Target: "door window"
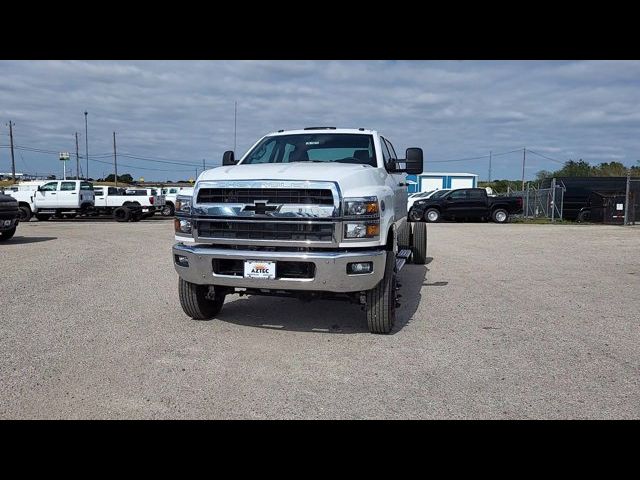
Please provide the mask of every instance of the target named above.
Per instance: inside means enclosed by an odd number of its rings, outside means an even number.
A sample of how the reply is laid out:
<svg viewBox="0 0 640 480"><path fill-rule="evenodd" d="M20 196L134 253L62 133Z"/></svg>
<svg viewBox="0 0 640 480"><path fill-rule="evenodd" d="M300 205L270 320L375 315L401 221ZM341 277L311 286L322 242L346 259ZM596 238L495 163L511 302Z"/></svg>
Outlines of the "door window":
<svg viewBox="0 0 640 480"><path fill-rule="evenodd" d="M475 201L481 201L485 199L485 196L484 191L480 190L470 190L468 194L470 200Z"/></svg>
<svg viewBox="0 0 640 480"><path fill-rule="evenodd" d="M62 182L61 185L61 191L75 191L76 183L74 182Z"/></svg>
<svg viewBox="0 0 640 480"><path fill-rule="evenodd" d="M449 200L458 201L467 199L466 198L466 190L459 190L453 192L448 196Z"/></svg>
<svg viewBox="0 0 640 480"><path fill-rule="evenodd" d="M58 182L50 182L41 186L41 191L55 191L57 190Z"/></svg>

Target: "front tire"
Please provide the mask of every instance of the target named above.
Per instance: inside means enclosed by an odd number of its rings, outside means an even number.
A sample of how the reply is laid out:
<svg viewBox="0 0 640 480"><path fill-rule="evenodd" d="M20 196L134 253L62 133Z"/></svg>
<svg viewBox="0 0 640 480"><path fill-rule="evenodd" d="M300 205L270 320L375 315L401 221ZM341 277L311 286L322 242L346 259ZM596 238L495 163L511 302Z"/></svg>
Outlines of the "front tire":
<svg viewBox="0 0 640 480"><path fill-rule="evenodd" d="M195 320L208 320L214 318L220 311L223 305L225 298L225 294L220 294L216 291L213 299L208 298L209 290L209 285L199 285L191 283L179 278L179 293L180 303L184 313Z"/></svg>
<svg viewBox="0 0 640 480"><path fill-rule="evenodd" d="M166 203L162 211L162 215L166 217L168 217L173 216L175 212L175 208L173 204L169 203Z"/></svg>
<svg viewBox="0 0 640 480"><path fill-rule="evenodd" d="M441 217L441 215L440 211L434 208L431 208L426 211L424 216L425 220L431 223L434 223L439 221Z"/></svg>
<svg viewBox="0 0 640 480"><path fill-rule="evenodd" d="M509 218L509 214L508 213L505 209L499 208L493 212L492 217L495 223L505 223L507 222Z"/></svg>
<svg viewBox="0 0 640 480"><path fill-rule="evenodd" d="M0 241L5 241L11 239L14 235L16 231L17 226L14 226L14 227L8 230L1 232L0 233Z"/></svg>
<svg viewBox="0 0 640 480"><path fill-rule="evenodd" d="M395 322L396 314L396 289L397 289L395 256L392 252L387 252L387 257L384 276L377 286L366 292L366 313L369 332L377 334L388 334L392 329Z"/></svg>
<svg viewBox="0 0 640 480"><path fill-rule="evenodd" d="M413 222L419 222L423 220L423 212L420 210L415 208L411 208L408 215L409 219Z"/></svg>

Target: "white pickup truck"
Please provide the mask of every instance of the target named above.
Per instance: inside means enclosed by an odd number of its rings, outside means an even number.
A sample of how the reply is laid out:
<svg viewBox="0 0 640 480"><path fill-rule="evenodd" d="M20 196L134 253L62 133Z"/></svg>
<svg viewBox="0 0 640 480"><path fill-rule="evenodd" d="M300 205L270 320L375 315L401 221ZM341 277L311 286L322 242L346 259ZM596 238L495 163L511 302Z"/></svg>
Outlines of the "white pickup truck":
<svg viewBox="0 0 640 480"><path fill-rule="evenodd" d="M177 197L173 262L179 277L179 299L184 312L194 319L211 319L219 313L227 294L278 295L305 299L324 298L344 298L363 305L370 332L389 333L394 325L398 297L396 275L406 262L425 264L427 243L425 223L407 223L407 174L418 174L423 172L423 154L421 148L408 148L404 159L399 159L391 143L375 130L320 127L298 130L273 132L263 137L236 163L232 150L224 153L223 166L203 172L197 180L193 195Z"/></svg>
<svg viewBox="0 0 640 480"><path fill-rule="evenodd" d="M164 207L164 197L159 195L156 189L138 188L129 187L125 188L103 185L94 185L95 199L95 213L105 215L113 215L116 221L122 222L133 221L137 221L154 215L156 211ZM160 207L156 203L161 203Z"/></svg>
<svg viewBox="0 0 640 480"><path fill-rule="evenodd" d="M18 200L21 222L28 222L33 215L39 220L47 220L53 216L60 218L72 218L79 214L87 214L94 205L94 193L91 183L79 180L56 180L46 182L40 185L35 184L27 188L9 189L5 190L6 194L11 196Z"/></svg>

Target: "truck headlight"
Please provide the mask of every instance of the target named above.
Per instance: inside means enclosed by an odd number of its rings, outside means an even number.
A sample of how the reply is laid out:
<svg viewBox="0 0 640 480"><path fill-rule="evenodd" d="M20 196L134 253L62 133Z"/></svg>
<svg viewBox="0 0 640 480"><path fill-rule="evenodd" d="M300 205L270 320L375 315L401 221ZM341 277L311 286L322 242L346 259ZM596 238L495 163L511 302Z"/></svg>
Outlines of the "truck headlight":
<svg viewBox="0 0 640 480"><path fill-rule="evenodd" d="M176 233L180 233L191 234L192 232L192 227L193 223L190 219L178 218L174 218L174 228Z"/></svg>
<svg viewBox="0 0 640 480"><path fill-rule="evenodd" d="M176 197L175 207L175 211L183 213L191 213L192 200L191 196L184 195L180 196L180 195Z"/></svg>
<svg viewBox="0 0 640 480"><path fill-rule="evenodd" d="M344 202L344 216L348 217L369 216L378 216L379 212L378 197L363 197L361 198L347 198Z"/></svg>
<svg viewBox="0 0 640 480"><path fill-rule="evenodd" d="M378 223L345 223L344 234L345 238L349 239L366 238L374 238L379 236L380 228Z"/></svg>

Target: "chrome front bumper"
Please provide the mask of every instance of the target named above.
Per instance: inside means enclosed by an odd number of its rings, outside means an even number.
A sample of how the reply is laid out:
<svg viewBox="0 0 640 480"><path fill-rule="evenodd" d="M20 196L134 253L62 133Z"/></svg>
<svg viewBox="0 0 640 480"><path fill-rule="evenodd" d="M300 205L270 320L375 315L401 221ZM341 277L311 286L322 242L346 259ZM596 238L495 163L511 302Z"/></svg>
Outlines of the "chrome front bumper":
<svg viewBox="0 0 640 480"><path fill-rule="evenodd" d="M279 252L223 249L198 245L187 245L179 243L173 246L174 267L181 278L192 283L204 285L215 285L242 288L250 288L282 290L341 292L354 292L372 289L380 282L384 275L387 251L381 250L365 250L354 252L329 251L325 252ZM259 279L228 275L220 275L213 272L213 259L219 259L279 261L291 261L310 262L315 265L315 278L289 278ZM347 275L347 264L352 262L373 262L373 272L368 274ZM176 263L176 255L187 258L189 266L182 266Z"/></svg>

